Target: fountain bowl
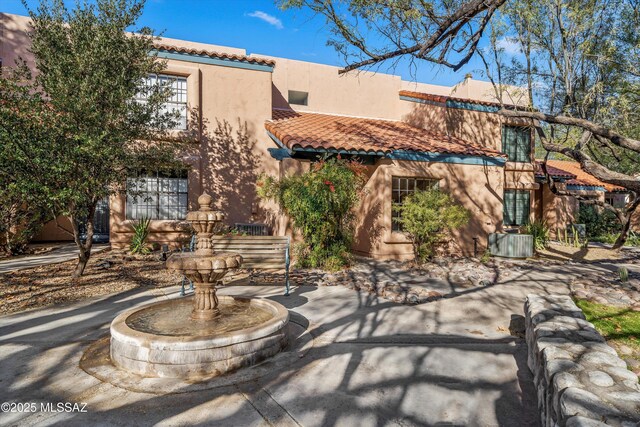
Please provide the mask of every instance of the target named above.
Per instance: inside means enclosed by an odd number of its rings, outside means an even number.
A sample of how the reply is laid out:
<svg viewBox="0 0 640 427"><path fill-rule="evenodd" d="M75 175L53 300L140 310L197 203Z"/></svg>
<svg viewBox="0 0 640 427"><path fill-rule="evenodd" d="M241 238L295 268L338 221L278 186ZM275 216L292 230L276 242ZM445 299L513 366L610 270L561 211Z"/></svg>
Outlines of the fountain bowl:
<svg viewBox="0 0 640 427"><path fill-rule="evenodd" d="M220 321L194 321L182 314L190 311L193 305L193 297L155 303L123 312L111 323L110 359L116 367L146 377L179 378L197 381L215 377L259 362L280 352L288 344L285 329L289 320L287 308L276 302L264 299L219 296L220 308L224 315L219 317Z"/></svg>

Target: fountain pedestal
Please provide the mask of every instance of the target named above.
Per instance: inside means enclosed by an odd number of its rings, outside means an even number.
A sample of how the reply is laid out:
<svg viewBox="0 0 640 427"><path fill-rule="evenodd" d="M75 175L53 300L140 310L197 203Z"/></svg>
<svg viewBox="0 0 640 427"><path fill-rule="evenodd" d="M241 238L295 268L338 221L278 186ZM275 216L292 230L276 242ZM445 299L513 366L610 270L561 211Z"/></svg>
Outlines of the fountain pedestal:
<svg viewBox="0 0 640 427"><path fill-rule="evenodd" d="M187 214L187 219L197 233L196 250L192 253L179 253L171 255L166 263L167 269L184 275L195 284L195 297L160 302L129 310L116 317L111 325L110 357L115 366L126 371L148 377L186 378L192 380L205 379L254 364L281 351L287 343L286 329L289 319L289 312L282 305L270 300L253 298L217 297L216 287L227 273L242 266L242 257L236 253L214 252L211 246L211 239L216 227L224 218L224 213L211 209L211 197L203 193L198 200L200 208Z"/></svg>

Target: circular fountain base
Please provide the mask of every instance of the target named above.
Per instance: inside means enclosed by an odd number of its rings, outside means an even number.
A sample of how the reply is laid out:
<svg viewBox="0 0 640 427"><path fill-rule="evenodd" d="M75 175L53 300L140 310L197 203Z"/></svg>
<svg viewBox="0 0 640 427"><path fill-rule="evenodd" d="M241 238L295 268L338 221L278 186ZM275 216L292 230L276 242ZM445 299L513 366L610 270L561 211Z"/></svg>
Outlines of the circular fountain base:
<svg viewBox="0 0 640 427"><path fill-rule="evenodd" d="M219 300L220 316L213 320L206 321L190 320L188 315L193 307L193 298L187 298L157 303L126 311L115 318L111 325L110 357L113 364L121 369L146 377L178 378L196 380L209 378L252 365L276 354L286 346L287 340L285 329L289 320L289 313L282 305L270 300L221 296Z"/></svg>

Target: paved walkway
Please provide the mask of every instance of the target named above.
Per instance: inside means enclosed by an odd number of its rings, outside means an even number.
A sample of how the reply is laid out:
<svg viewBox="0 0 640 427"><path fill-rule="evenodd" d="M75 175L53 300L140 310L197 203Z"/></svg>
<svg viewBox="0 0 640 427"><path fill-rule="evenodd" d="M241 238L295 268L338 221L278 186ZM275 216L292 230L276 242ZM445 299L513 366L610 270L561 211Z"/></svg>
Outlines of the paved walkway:
<svg viewBox="0 0 640 427"><path fill-rule="evenodd" d="M156 395L128 391L100 381L81 370L78 365L81 356L90 343L107 333L110 321L120 312L130 307L167 297L161 289L146 292L132 291L78 304L0 317L0 400L36 404L39 409L33 413L0 413L0 425L137 425L205 425L228 426L297 425L312 426L453 425L478 426L538 426L536 399L531 374L526 366L526 346L522 340L509 335L508 328L513 316L523 315L523 299L527 293L567 293L569 279L599 266L546 266L539 269L515 271L494 286L464 289L448 298L414 307L400 305L338 286L330 287L301 286L294 289L290 297L281 297L281 287L251 286L228 286L220 293L262 296L281 302L292 311L307 319L315 342L314 348L285 369L275 369L269 374L252 382L191 393ZM39 404L51 402L86 403L87 413L41 412Z"/></svg>
<svg viewBox="0 0 640 427"><path fill-rule="evenodd" d="M61 247L40 255L32 255L15 258L11 258L0 261L0 274L44 265L53 264L69 261L77 258L79 252L75 244L67 244ZM94 244L92 250L92 254L100 252L108 248L108 244Z"/></svg>

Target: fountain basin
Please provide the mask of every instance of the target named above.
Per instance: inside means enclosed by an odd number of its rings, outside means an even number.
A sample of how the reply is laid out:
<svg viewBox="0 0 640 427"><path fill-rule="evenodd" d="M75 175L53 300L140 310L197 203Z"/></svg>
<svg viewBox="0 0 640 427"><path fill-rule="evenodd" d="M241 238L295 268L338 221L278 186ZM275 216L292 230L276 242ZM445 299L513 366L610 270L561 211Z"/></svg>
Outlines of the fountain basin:
<svg viewBox="0 0 640 427"><path fill-rule="evenodd" d="M285 330L290 317L287 309L277 302L262 299L220 296L218 301L224 322L190 320L179 313L191 311L193 304L193 297L156 303L126 311L115 318L111 325L110 357L114 365L121 369L146 377L180 378L195 380L206 379L252 365L276 354L287 345Z"/></svg>

